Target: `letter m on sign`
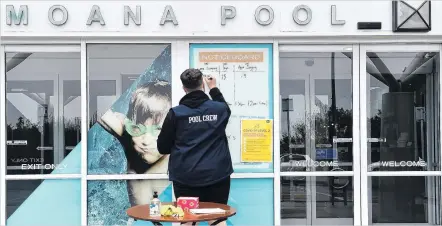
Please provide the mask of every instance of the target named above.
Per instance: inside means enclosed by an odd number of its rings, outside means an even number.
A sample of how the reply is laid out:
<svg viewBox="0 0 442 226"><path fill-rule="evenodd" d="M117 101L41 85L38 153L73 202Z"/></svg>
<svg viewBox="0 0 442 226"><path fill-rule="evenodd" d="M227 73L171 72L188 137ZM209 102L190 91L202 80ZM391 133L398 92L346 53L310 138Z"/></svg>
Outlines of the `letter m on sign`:
<svg viewBox="0 0 442 226"><path fill-rule="evenodd" d="M11 25L13 23L16 25L20 25L22 21L24 26L28 24L28 9L27 5L21 5L19 9L18 14L15 10L14 6L12 5L7 5L6 8L6 23L7 25Z"/></svg>

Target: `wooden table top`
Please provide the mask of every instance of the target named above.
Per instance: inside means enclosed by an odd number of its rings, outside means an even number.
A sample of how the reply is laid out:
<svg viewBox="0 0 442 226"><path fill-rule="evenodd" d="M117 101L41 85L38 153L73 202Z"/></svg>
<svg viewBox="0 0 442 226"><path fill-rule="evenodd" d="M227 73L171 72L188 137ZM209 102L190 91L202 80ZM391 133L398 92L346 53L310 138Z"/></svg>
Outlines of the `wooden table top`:
<svg viewBox="0 0 442 226"><path fill-rule="evenodd" d="M171 222L180 223L195 222L212 221L230 217L236 215L236 210L228 205L220 204L216 203L200 202L199 204L199 208L220 208L227 211L222 214L194 214L184 211L184 217L176 217L154 216L150 216L149 205L140 205L132 207L127 210L127 215L137 220L143 220L153 222ZM160 203L163 205L172 205L176 206L176 203Z"/></svg>

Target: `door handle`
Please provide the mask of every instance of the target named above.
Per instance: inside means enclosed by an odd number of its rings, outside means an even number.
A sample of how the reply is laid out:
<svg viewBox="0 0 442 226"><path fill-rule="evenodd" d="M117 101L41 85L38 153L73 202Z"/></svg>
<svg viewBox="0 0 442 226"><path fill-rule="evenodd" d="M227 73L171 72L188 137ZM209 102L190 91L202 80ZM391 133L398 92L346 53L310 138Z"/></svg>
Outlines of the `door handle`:
<svg viewBox="0 0 442 226"><path fill-rule="evenodd" d="M348 143L352 142L352 138L338 138L334 137L333 139L333 143ZM371 143L381 143L386 142L386 138L367 138L368 142Z"/></svg>
<svg viewBox="0 0 442 226"><path fill-rule="evenodd" d="M386 138L367 138L368 142L371 143L384 143L386 142Z"/></svg>
<svg viewBox="0 0 442 226"><path fill-rule="evenodd" d="M348 143L352 142L352 138L341 138L333 137L333 143Z"/></svg>

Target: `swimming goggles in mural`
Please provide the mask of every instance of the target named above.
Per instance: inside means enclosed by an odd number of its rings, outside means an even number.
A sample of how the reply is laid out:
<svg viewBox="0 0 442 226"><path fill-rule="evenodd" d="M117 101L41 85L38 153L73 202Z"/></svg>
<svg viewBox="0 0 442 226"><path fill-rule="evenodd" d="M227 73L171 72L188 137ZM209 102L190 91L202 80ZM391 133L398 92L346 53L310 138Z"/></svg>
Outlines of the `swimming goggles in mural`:
<svg viewBox="0 0 442 226"><path fill-rule="evenodd" d="M145 134L150 134L154 136L158 135L161 129L161 127L157 125L152 125L148 126L141 124L136 124L132 121L129 119L125 119L124 125L125 123L125 129L132 137L136 137L141 136Z"/></svg>

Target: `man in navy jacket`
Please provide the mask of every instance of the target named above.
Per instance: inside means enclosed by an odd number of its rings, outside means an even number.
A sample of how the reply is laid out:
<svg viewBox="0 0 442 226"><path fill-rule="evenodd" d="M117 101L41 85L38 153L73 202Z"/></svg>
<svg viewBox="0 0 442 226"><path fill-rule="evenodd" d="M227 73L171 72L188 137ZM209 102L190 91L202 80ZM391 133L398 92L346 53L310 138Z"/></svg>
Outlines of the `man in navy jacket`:
<svg viewBox="0 0 442 226"><path fill-rule="evenodd" d="M162 154L170 154L169 165L169 178L173 183L175 197L199 197L200 202L211 202L227 204L230 190L230 176L233 172L232 163L225 130L231 113L230 109L219 89L216 86L216 78L209 76L204 76L200 70L196 69L187 69L180 76L186 94L180 101L179 105L170 109L163 123L157 142L158 151ZM204 80L210 90L211 100L205 93ZM221 223L226 225L225 221Z"/></svg>

